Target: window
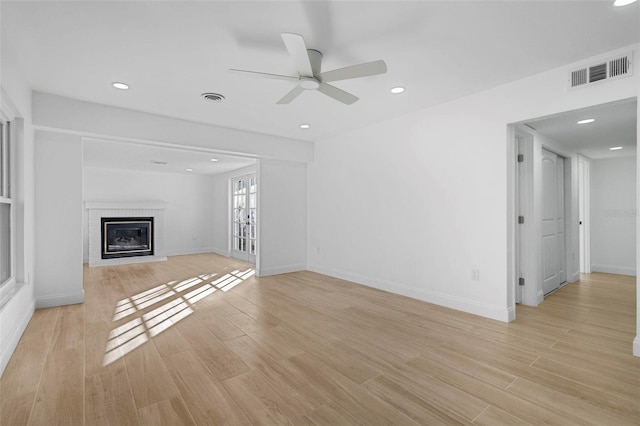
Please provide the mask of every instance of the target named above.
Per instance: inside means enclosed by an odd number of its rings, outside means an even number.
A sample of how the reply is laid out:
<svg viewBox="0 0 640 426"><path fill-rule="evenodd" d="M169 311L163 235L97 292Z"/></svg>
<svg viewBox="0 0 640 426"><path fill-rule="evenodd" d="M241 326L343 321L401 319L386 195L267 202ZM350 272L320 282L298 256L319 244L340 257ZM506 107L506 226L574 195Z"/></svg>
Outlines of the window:
<svg viewBox="0 0 640 426"><path fill-rule="evenodd" d="M11 188L11 123L0 114L0 287L11 281L14 275L13 266L13 206Z"/></svg>

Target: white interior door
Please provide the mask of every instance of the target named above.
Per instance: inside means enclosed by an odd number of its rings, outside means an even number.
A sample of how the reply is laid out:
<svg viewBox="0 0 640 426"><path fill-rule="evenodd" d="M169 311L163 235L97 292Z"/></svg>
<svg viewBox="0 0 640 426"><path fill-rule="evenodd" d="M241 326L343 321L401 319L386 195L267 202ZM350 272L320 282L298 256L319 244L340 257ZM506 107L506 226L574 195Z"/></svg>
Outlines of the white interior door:
<svg viewBox="0 0 640 426"><path fill-rule="evenodd" d="M257 182L255 174L237 177L232 179L231 228L232 226L232 256L252 263L256 263L257 247Z"/></svg>
<svg viewBox="0 0 640 426"><path fill-rule="evenodd" d="M566 279L565 241L564 176L564 159L554 153L543 149L542 154L542 263L543 294L547 294L558 288Z"/></svg>

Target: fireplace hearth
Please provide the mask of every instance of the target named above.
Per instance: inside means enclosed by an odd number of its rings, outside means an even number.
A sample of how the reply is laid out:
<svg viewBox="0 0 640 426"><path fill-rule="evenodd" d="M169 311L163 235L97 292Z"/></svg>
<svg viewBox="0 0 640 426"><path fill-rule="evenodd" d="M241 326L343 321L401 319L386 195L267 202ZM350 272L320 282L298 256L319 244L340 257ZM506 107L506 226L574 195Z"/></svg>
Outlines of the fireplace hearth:
<svg viewBox="0 0 640 426"><path fill-rule="evenodd" d="M154 256L153 237L153 217L103 217L101 220L101 259L108 259L137 256Z"/></svg>

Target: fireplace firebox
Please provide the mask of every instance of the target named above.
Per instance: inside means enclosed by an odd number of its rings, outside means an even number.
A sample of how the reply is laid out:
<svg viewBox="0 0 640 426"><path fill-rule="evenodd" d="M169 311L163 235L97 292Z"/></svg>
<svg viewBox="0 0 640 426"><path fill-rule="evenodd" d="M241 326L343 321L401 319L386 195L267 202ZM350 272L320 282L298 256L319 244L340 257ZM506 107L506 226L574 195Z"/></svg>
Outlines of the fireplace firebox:
<svg viewBox="0 0 640 426"><path fill-rule="evenodd" d="M151 256L154 254L153 243L153 217L102 217L101 221L102 259L107 259L136 256Z"/></svg>

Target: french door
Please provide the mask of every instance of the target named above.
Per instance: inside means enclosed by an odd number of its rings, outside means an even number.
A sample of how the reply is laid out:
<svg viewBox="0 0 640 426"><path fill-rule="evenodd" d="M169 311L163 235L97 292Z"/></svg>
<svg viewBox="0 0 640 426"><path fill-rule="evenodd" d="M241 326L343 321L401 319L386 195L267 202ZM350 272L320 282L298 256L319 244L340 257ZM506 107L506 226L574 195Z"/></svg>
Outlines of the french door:
<svg viewBox="0 0 640 426"><path fill-rule="evenodd" d="M231 214L232 238L232 256L252 263L256 263L257 247L257 182L255 174L237 177L232 179L232 210Z"/></svg>

